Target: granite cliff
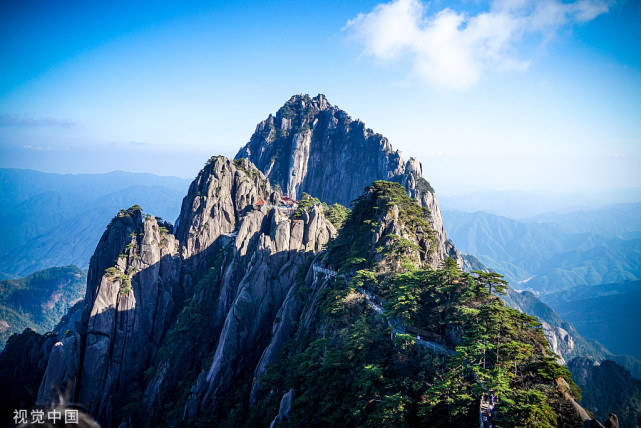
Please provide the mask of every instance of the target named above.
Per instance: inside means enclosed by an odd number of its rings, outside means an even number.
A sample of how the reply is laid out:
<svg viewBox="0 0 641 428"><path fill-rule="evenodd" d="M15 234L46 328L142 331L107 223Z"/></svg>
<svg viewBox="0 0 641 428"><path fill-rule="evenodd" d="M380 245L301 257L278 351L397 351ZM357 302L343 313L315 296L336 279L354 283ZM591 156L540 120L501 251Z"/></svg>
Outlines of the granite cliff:
<svg viewBox="0 0 641 428"><path fill-rule="evenodd" d="M144 403L154 410L149 416L160 418L169 406L175 407L172 394L182 393L183 382L194 382L176 419L198 417L203 406L216 406L239 375L249 369L261 372L283 344L282 330L269 333L276 318L284 316L282 308L286 299L291 300L296 276L307 275L313 258L337 232L318 207L303 212L300 219L294 219L279 209L281 193L272 190L268 180L246 160L232 162L222 157L213 157L190 186L176 227L143 212L136 206L120 211L107 227L91 260L86 297L51 335L45 345L37 344L44 352L33 362L34 368L45 366L36 401L44 404L55 400L58 393L66 389L71 399L83 403L105 427L131 423L137 415L132 402ZM193 349L199 342L194 338L178 348L178 341L193 337L182 334L187 327L204 334L202 348ZM184 358L175 358L182 349ZM268 202L261 206L254 205L259 201Z"/></svg>
<svg viewBox="0 0 641 428"><path fill-rule="evenodd" d="M408 194L429 210L439 252L455 258L460 261L460 257L454 245L448 240L443 224L442 216L434 190L424 177L421 163L414 158L404 161L399 151L394 149L387 138L367 127L362 121L353 119L344 111L328 102L324 95L320 94L313 98L308 95L294 95L277 112L258 124L248 143L237 153L236 158L247 158L263 172L273 185L281 188L285 194L296 199L305 192L327 203L338 203L347 206L362 193L364 189L377 179L401 183L406 189Z"/></svg>

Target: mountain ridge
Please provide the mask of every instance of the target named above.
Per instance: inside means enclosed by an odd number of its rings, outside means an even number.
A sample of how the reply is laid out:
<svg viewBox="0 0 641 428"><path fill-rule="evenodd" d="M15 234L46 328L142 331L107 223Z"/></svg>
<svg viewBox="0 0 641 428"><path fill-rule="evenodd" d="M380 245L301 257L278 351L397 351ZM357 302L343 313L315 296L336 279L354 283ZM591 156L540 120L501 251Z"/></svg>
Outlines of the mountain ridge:
<svg viewBox="0 0 641 428"><path fill-rule="evenodd" d="M53 329L64 314L85 294L86 272L74 266L65 267L56 267L36 272L24 278L4 280L0 280L0 348L4 348L7 339L14 333L21 333L25 328L29 328L39 333L44 333Z"/></svg>
<svg viewBox="0 0 641 428"><path fill-rule="evenodd" d="M276 186L289 196L297 198L305 192L327 203L338 203L347 206L362 193L364 189L376 180L386 180L400 183L405 187L409 195L430 211L431 218L440 252L446 252L461 263L460 255L446 234L439 205L433 188L423 176L423 167L417 159L412 157L405 162L398 150L394 150L388 139L369 128L360 120L354 120L344 111L328 102L322 93L313 98L308 95L294 95L277 112L275 116L271 115L257 125L256 130L246 145L240 149L235 158L247 158Z"/></svg>
<svg viewBox="0 0 641 428"><path fill-rule="evenodd" d="M160 177L149 174L123 173L80 175L63 175L20 170L0 169L0 232L5 238L0 244L0 271L18 276L23 276L44 268L73 264L83 268L88 267L89 259L112 213L123 207L130 206L137 202L149 207L159 215L173 220L179 211L179 203L187 184L186 180L170 177ZM114 181L113 174L120 178Z"/></svg>
<svg viewBox="0 0 641 428"><path fill-rule="evenodd" d="M611 236L602 237L586 232L568 232L557 225L526 222L483 212L469 213L457 211L444 211L444 218L449 231L463 252L474 254L486 265L503 273L516 289L528 289L536 293L543 294L578 285L586 285L623 280L635 280L641 273L641 241L637 239L623 239Z"/></svg>

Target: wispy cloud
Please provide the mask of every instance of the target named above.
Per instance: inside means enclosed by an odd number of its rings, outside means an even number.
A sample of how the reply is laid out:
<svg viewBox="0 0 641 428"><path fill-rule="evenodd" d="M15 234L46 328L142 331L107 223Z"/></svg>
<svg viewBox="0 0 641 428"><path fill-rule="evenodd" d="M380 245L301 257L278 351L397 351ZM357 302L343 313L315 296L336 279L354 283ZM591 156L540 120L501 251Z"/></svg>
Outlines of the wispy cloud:
<svg viewBox="0 0 641 428"><path fill-rule="evenodd" d="M529 67L530 59L519 57L517 52L528 36L536 36L539 43L552 37L562 28L578 23L587 22L608 11L611 4L610 0L577 0L569 3L558 0L493 0L487 11L471 15L446 8L435 11L419 0L395 0L390 3L379 4L370 13L362 13L347 22L344 30L363 45L364 52L384 61L394 61L404 57L411 60L411 75L428 84L458 89L470 87L477 83L485 71L492 70L521 70Z"/></svg>
<svg viewBox="0 0 641 428"><path fill-rule="evenodd" d="M0 127L15 127L28 128L51 127L57 127L68 128L76 126L75 122L70 120L45 117L35 118L23 117L15 115L5 114L0 114Z"/></svg>
<svg viewBox="0 0 641 428"><path fill-rule="evenodd" d="M48 147L37 145L23 145L23 148L27 150L40 151L50 151L51 149L52 148Z"/></svg>

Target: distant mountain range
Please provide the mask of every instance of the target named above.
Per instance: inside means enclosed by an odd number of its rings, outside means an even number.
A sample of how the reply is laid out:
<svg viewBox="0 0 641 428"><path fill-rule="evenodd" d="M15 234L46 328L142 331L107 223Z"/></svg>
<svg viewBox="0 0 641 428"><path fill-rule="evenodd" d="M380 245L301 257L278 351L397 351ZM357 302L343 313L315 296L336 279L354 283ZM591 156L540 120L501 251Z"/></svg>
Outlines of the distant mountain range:
<svg viewBox="0 0 641 428"><path fill-rule="evenodd" d="M439 200L444 211L483 212L515 219L530 219L542 216L549 216L554 217L569 213L569 218L581 212L594 212L604 208L608 210L610 206L621 204L625 205L638 203L641 199L641 188L629 188L625 189L593 190L589 194L573 193L558 193L551 189L543 191L521 191L517 190L501 191L475 190L459 194L439 194Z"/></svg>
<svg viewBox="0 0 641 428"><path fill-rule="evenodd" d="M81 268L88 267L89 259L106 225L118 210L137 204L159 216L173 221L178 214L182 198L188 186L188 180L178 178L126 172L115 172L104 174L52 174L29 170L9 169L0 169L0 234L3 238L0 242L0 279L23 276L53 266L75 265Z"/></svg>
<svg viewBox="0 0 641 428"><path fill-rule="evenodd" d="M568 367L573 374L573 378L582 391L582 397L581 404L592 410L599 419L604 420L608 419L610 413L616 413L621 427L641 427L641 380L633 378L627 370L612 361L605 361L598 363L586 358L577 358L569 363Z"/></svg>
<svg viewBox="0 0 641 428"><path fill-rule="evenodd" d="M578 286L599 284L641 279L641 239L636 238L641 214L641 204L619 204L597 210L554 215L550 214L542 215L535 219L517 220L481 212L444 211L443 216L448 234L462 252L475 255L485 265L503 274L515 289L528 289L541 294L550 293ZM598 224L604 224L603 229L598 229Z"/></svg>
<svg viewBox="0 0 641 428"><path fill-rule="evenodd" d="M566 213L544 213L527 220L531 221L553 225L566 232L571 233L589 233L600 236L630 239L641 237L641 203L636 203L614 204L591 210L586 210L574 211Z"/></svg>
<svg viewBox="0 0 641 428"><path fill-rule="evenodd" d="M635 377L641 377L641 366L638 360L641 356L641 337L636 328L641 322L638 309L641 305L641 246L640 234L641 203L630 203L566 213L543 214L528 219L517 220L482 212L443 211L443 217L448 234L462 252L473 254L486 266L505 275L515 289L527 290L520 293L511 292L507 299L512 305L538 317L560 332L567 331L573 339L574 350L564 349L560 340L560 350L565 355L591 355L599 359L604 358L613 359L628 368Z"/></svg>
<svg viewBox="0 0 641 428"><path fill-rule="evenodd" d="M574 324L579 331L597 340L613 352L623 354L629 354L641 359L641 333L637 327L641 324L641 317L639 313L641 306L641 281L628 281L630 282L577 287L564 291L542 296L542 300L555 310L562 318Z"/></svg>
<svg viewBox="0 0 641 428"><path fill-rule="evenodd" d="M86 286L86 272L74 266L56 267L40 271L20 279L0 281L0 350L4 347L7 339L14 333L20 333L26 328L42 333L52 330L62 317L73 305L84 297Z"/></svg>

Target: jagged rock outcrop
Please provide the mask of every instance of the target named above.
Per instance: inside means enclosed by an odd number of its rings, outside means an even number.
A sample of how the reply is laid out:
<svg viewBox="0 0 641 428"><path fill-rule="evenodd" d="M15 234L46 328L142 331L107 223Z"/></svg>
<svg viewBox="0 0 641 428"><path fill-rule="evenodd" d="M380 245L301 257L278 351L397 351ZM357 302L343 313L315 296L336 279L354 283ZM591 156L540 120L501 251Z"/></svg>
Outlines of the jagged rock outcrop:
<svg viewBox="0 0 641 428"><path fill-rule="evenodd" d="M213 360L200 383L202 390L195 387L190 409L197 408L202 403L215 403L217 394L229 386L237 371L253 370L263 350L271 341L264 327L272 325L302 266L309 266L310 257L321 251L337 232L318 207L302 213L300 219L293 219L279 210L280 193L272 191L267 179L246 160L233 162L222 157L213 157L193 182L183 204L174 237L172 226L149 215L144 217L139 206L121 211L108 226L91 261L85 302L65 324L65 330L52 345L39 393L39 402L51 402L61 385L70 385L73 396L88 407L106 427L116 424L128 397L142 386L136 384L164 344L165 336L184 298L203 299L203 294L214 291L200 289L193 295L194 287L212 268L213 259L217 257L221 274L216 289L216 304L211 313L211 332L220 337L212 348ZM152 407L168 388L167 383L173 369L160 361L158 370L146 385L146 401ZM282 339L271 345L272 349L282 346ZM253 205L260 200L267 203L261 208Z"/></svg>
<svg viewBox="0 0 641 428"><path fill-rule="evenodd" d="M324 280L315 277L310 266L337 232L318 205L294 218L278 209L283 191L296 198L304 191L330 202L348 203L376 178L400 182L427 210L430 230L420 242L413 242L419 249L416 257L435 267L448 255L459 256L447 240L436 199L429 184L422 178L422 165L412 158L406 164L385 138L372 132L321 97L295 97L275 116L260 124L248 147L263 153L261 158L231 160L213 156L191 185L175 227L146 215L137 207L121 211L107 227L91 260L84 304L51 345L47 366L39 390L39 402L52 402L60 385L70 385L72 397L83 403L106 426L117 425L126 415L121 411L129 399L143 395L145 404L157 415L177 391L177 382L193 382L181 417L189 419L199 416L201 408L216 408L234 380L248 372L252 374L250 401L258 400L260 380L297 326L303 307L294 285L304 279L314 292ZM209 331L198 352L201 362L192 356L169 361L167 349L175 351L176 331L183 327L180 315L186 301L190 310L198 306L199 326ZM400 222L391 212L380 224L378 234L386 237ZM200 373L188 381L185 372ZM270 181L280 186L273 190ZM383 244L373 241L373 248Z"/></svg>
<svg viewBox="0 0 641 428"><path fill-rule="evenodd" d="M619 428L619 423L618 418L616 414L611 413L608 415L608 419L605 422L605 428Z"/></svg>
<svg viewBox="0 0 641 428"><path fill-rule="evenodd" d="M180 253L183 259L188 260L208 249L211 245L221 234L234 232L238 222L259 199L266 199L272 204L277 203L276 195L272 196L271 188L263 176L247 161L232 162L221 156L211 158L192 183L187 194L182 203L181 213L176 225L176 237L181 243Z"/></svg>
<svg viewBox="0 0 641 428"><path fill-rule="evenodd" d="M422 165L414 157L404 162L399 151L393 149L388 139L368 128L359 120L353 120L346 112L330 104L324 95L320 94L313 98L307 95L292 96L277 113L260 122L250 140L237 154L236 158L247 158L268 177L272 184L277 185L290 197L299 198L305 192L327 203L339 203L347 206L375 180L395 181L404 185L409 195L430 211L440 258L451 256L461 261L460 257L454 246L447 238L437 200L434 191L423 175Z"/></svg>
<svg viewBox="0 0 641 428"><path fill-rule="evenodd" d="M73 323L75 316L67 322L68 326L53 347L39 391L38 402L50 403L62 385L71 384L73 397L88 407L92 414L109 426L112 418L112 409L123 407L124 392L145 369L154 350L158 347L175 310L180 262L176 240L171 233L171 225L148 215L144 218L140 207L133 207L128 210L122 210L112 221L103 235L90 264L87 290L81 321Z"/></svg>
<svg viewBox="0 0 641 428"><path fill-rule="evenodd" d="M547 339L553 352L559 355L559 360L562 364L566 363L565 359L561 356L571 354L575 347L574 339L567 330L561 327L556 327L552 326L546 322L541 320L541 324L543 332Z"/></svg>
<svg viewBox="0 0 641 428"><path fill-rule="evenodd" d="M239 219L235 238L231 244L231 255L223 268L224 274L220 283L220 294L213 326L221 326L211 365L201 373L186 404L184 417L188 419L197 416L203 406L216 406L235 378L245 370L256 371L258 380L265 365L271 361L271 353L283 345L283 338L277 325L290 322L291 312L282 308L294 298L292 294L296 281L296 275L304 275L313 255L322 251L330 239L336 236L336 230L324 216L319 207L314 207L307 212L301 212L301 219L295 219L268 205L248 212ZM277 192L271 192L264 198L269 201L277 201L281 195ZM253 170L263 181L265 191L270 192L269 184L260 172ZM152 394L148 398L153 401Z"/></svg>
<svg viewBox="0 0 641 428"><path fill-rule="evenodd" d="M269 428L273 428L277 426L282 422L286 421L289 415L293 401L295 397L295 391L291 388L287 393L283 394L279 407L279 410L277 415L271 423Z"/></svg>

